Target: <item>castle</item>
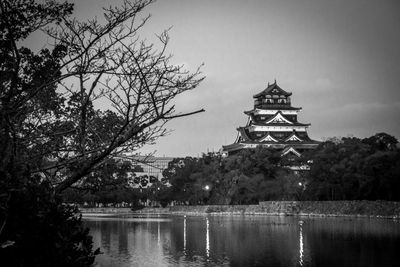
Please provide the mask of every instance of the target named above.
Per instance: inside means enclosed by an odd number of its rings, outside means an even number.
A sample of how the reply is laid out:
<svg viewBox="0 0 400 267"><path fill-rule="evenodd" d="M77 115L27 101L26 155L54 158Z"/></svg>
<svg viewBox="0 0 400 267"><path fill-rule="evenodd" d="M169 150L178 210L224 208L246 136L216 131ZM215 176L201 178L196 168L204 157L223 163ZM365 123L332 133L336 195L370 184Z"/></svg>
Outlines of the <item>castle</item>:
<svg viewBox="0 0 400 267"><path fill-rule="evenodd" d="M314 149L318 146L319 142L311 139L307 133L307 129L311 124L306 124L298 122L298 114L302 108L298 107L292 107L291 102L291 92L287 92L277 85L276 81L272 84L268 84L267 88L253 96L254 100L254 107L252 110L243 112L249 117L246 126L237 128L238 135L234 143L229 145L223 146L223 154L233 154L243 149L253 148L261 146L275 150L280 151L282 155L292 154L298 157L306 150Z"/></svg>

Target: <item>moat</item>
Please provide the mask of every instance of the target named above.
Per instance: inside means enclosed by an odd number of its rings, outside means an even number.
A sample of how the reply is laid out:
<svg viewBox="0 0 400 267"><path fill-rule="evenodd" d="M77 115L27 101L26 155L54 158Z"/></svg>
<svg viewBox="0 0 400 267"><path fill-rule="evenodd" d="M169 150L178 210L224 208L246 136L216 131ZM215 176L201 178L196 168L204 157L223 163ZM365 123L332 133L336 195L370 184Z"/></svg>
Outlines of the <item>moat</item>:
<svg viewBox="0 0 400 267"><path fill-rule="evenodd" d="M103 253L95 259L97 266L250 266L391 266L398 266L398 249L400 245L400 221L388 219L344 218L314 218L294 216L180 216L163 215L143 215L139 216L125 216L85 218L84 223L90 228L95 248L100 247Z"/></svg>

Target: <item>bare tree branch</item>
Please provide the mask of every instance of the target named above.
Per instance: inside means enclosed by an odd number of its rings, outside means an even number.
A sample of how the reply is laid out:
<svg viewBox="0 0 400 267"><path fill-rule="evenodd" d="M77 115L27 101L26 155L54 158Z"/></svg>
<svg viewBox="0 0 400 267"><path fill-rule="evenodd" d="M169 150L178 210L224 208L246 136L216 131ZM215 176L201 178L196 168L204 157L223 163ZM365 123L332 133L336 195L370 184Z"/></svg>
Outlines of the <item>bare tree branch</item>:
<svg viewBox="0 0 400 267"><path fill-rule="evenodd" d="M157 44L148 43L142 40L141 31L151 16L141 13L154 0L124 0L119 7L104 8L104 23L96 19L82 21L64 16L50 27L51 20L39 19L35 27L42 30L51 39L50 46L42 50L40 56L15 46L11 58L21 66L13 70L13 75L19 78L14 83L12 79L6 80L2 83L9 91L14 90L6 107L14 111L8 122L9 128L6 136L14 136L13 145L25 152L26 168L33 174L41 173L59 179L53 182L58 193L71 186L93 171L101 163L123 151L134 151L166 134L165 124L170 120L203 112L203 109L186 112L177 112L174 103L175 97L198 86L204 79L199 68L193 72L187 71L184 66L174 64L172 55L166 53L169 41L169 29L156 36ZM38 77L30 78L29 74L36 68L37 62L41 63Z"/></svg>

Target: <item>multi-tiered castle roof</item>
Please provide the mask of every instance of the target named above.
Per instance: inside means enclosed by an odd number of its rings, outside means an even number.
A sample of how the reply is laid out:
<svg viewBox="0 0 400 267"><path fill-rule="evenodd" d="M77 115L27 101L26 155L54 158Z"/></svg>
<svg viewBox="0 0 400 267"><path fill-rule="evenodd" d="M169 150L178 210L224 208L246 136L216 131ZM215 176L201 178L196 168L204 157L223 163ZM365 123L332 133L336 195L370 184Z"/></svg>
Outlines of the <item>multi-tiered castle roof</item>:
<svg viewBox="0 0 400 267"><path fill-rule="evenodd" d="M320 142L310 139L307 133L307 129L311 124L300 123L297 117L302 108L291 107L291 98L292 93L286 91L279 87L275 81L272 85L268 84L268 87L261 92L253 96L254 100L254 109L243 112L249 117L246 126L238 128L238 137L234 143L223 147L223 151L231 154L240 150L248 148L254 148L258 146L262 146L276 150L281 150L283 155L291 153L299 157L304 150L314 149Z"/></svg>

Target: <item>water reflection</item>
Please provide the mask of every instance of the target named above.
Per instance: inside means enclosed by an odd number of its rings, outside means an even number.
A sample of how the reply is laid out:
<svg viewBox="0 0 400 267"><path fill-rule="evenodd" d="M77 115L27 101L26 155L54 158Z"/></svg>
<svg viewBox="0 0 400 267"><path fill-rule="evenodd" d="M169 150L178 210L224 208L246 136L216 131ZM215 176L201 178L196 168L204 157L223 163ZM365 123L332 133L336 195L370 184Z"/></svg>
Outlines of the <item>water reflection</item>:
<svg viewBox="0 0 400 267"><path fill-rule="evenodd" d="M207 261L210 257L210 236L209 223L209 219L210 218L206 217L206 251Z"/></svg>
<svg viewBox="0 0 400 267"><path fill-rule="evenodd" d="M302 266L303 266L304 249L303 240L303 233L302 229L303 221L299 221L299 236L300 234L299 241L299 265Z"/></svg>
<svg viewBox="0 0 400 267"><path fill-rule="evenodd" d="M184 223L183 221L184 227L183 225L184 230L183 228L184 233L183 236L184 234L183 239L183 245L184 249L183 250L185 256L186 254L186 215L184 215Z"/></svg>
<svg viewBox="0 0 400 267"><path fill-rule="evenodd" d="M160 223L158 220L157 225L158 223L157 232L157 243L160 248L161 245L161 240L160 227Z"/></svg>
<svg viewBox="0 0 400 267"><path fill-rule="evenodd" d="M100 246L104 254L97 258L98 266L253 266L383 266L396 266L398 250L400 246L400 222L387 220L349 219L327 218L316 219L292 217L232 216L215 216L205 217L175 216L171 217L159 215L150 217L91 219L85 221L86 225L90 227L94 240L95 246Z"/></svg>

